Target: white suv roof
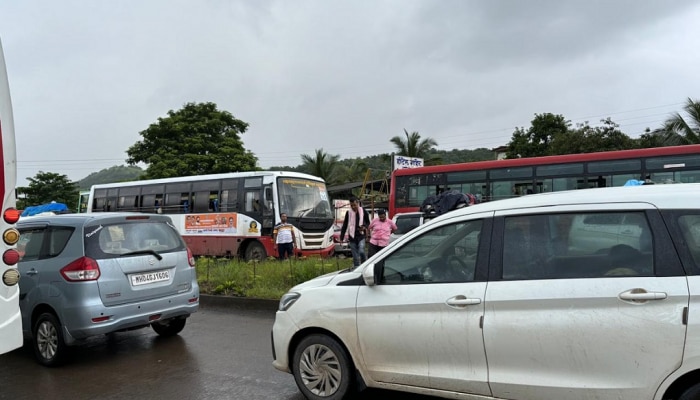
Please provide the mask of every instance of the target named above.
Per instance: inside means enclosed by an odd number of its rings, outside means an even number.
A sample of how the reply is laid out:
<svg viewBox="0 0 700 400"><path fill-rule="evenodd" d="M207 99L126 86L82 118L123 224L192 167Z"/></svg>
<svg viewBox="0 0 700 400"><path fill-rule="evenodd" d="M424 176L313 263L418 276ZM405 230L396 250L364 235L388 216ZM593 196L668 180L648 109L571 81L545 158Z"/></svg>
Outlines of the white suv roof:
<svg viewBox="0 0 700 400"><path fill-rule="evenodd" d="M690 183L686 184L673 184L673 194L669 195L670 185L648 185L621 187L598 188L526 195L520 197L481 203L450 212L434 219L441 219L445 216L452 217L487 211L512 210L522 208L541 207L563 205L607 203L639 201L648 203L664 209L680 209L689 207L689 200L696 199L700 192L700 184Z"/></svg>

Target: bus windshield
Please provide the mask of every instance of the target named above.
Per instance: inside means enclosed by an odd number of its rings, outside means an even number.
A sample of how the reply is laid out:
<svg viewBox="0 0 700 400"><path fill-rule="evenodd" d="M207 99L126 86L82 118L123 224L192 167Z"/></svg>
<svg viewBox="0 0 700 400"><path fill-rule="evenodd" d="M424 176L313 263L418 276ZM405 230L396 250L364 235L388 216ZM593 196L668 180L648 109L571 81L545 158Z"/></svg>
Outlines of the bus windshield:
<svg viewBox="0 0 700 400"><path fill-rule="evenodd" d="M284 213L291 217L325 218L329 219L333 219L333 215L327 193L325 183L301 178L295 178L283 177L278 179L279 205L279 213Z"/></svg>
<svg viewBox="0 0 700 400"><path fill-rule="evenodd" d="M77 212L80 213L86 213L87 211L88 203L90 192L91 191L81 191L79 195L79 198L77 208Z"/></svg>

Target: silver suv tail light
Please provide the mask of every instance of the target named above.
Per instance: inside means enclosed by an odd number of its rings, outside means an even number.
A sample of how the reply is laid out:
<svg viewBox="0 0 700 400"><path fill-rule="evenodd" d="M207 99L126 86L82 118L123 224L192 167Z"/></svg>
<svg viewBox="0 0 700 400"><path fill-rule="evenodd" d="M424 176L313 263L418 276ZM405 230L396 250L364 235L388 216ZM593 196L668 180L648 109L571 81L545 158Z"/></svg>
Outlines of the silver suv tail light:
<svg viewBox="0 0 700 400"><path fill-rule="evenodd" d="M83 256L72 262L60 270L61 275L69 282L88 281L96 280L99 278L100 274L99 266L95 260L91 258Z"/></svg>

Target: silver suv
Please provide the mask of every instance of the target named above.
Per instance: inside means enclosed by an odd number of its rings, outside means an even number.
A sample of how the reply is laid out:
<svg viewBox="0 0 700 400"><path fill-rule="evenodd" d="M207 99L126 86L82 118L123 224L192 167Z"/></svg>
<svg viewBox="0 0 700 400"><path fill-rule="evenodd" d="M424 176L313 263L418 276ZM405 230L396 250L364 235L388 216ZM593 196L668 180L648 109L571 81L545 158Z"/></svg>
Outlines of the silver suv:
<svg viewBox="0 0 700 400"><path fill-rule="evenodd" d="M25 337L29 338L38 363L48 366L56 366L64 360L68 346L74 345L86 337L151 326L158 335L167 336L176 335L184 328L187 318L199 308L199 291L192 255L167 215L111 214L72 214L23 218L17 223L22 238L18 247L20 254L20 301Z"/></svg>

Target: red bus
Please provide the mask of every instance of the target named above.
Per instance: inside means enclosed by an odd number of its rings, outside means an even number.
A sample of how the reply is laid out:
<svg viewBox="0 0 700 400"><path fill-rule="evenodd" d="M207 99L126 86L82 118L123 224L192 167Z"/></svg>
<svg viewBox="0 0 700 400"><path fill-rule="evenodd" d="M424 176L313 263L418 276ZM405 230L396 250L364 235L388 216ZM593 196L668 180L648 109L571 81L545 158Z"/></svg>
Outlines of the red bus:
<svg viewBox="0 0 700 400"><path fill-rule="evenodd" d="M2 255L0 262L0 355L21 346L23 342L21 318L19 304L19 288L18 284L20 276L16 266L20 256L15 247L20 235L14 225L18 221L20 213L15 207L16 201L15 195L16 175L16 153L12 111L9 89L1 42L0 45L0 170L2 178L0 185L0 209L2 213L0 220L0 230L3 235L3 239L0 243L0 251Z"/></svg>
<svg viewBox="0 0 700 400"><path fill-rule="evenodd" d="M700 182L700 145L677 146L553 156L474 162L394 170L392 176L389 203L390 218L396 213L418 211L424 199L447 190L455 190L473 194L482 201L496 200L527 194L611 186L623 186L629 179L649 179L656 183L681 183Z"/></svg>

